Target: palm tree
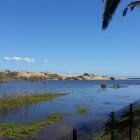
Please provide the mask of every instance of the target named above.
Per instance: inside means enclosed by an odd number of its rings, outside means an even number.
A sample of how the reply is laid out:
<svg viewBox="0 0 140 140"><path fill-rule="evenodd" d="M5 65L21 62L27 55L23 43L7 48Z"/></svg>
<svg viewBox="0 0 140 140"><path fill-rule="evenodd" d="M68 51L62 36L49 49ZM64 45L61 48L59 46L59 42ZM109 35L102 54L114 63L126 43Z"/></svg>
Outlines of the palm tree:
<svg viewBox="0 0 140 140"><path fill-rule="evenodd" d="M112 18L112 17L114 14L117 8L121 1L122 0L103 0L103 1L105 4L104 13L103 14L102 29L105 30L108 26ZM125 16L129 8L132 12L136 6L140 6L140 0L135 0L131 2L127 5L123 11L123 16Z"/></svg>

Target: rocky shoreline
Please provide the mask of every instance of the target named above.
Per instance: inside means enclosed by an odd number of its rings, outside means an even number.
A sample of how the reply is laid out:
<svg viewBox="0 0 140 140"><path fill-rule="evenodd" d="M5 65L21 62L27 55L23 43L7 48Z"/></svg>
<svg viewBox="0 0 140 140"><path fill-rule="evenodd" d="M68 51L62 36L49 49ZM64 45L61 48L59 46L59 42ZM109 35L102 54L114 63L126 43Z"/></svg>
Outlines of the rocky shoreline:
<svg viewBox="0 0 140 140"><path fill-rule="evenodd" d="M22 80L33 81L37 81L54 80L127 80L127 78L118 78L107 76L103 76L86 73L82 74L58 74L46 72L33 72L23 71L19 72L7 70L3 70L5 71L0 71L0 81L4 82L5 81L9 81Z"/></svg>

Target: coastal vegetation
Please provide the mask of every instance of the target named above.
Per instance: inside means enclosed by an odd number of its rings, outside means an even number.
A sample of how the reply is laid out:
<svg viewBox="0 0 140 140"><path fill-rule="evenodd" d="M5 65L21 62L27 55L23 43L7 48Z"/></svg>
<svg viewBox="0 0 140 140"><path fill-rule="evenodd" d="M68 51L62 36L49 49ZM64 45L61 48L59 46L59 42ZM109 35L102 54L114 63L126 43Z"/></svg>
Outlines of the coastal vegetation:
<svg viewBox="0 0 140 140"><path fill-rule="evenodd" d="M128 80L125 78L117 78L106 76L101 76L87 73L81 74L65 74L67 75L58 74L47 72L33 72L23 71L19 72L7 70L3 71L0 71L0 82L18 81L33 81L31 82L38 81L43 81L43 82L47 80Z"/></svg>
<svg viewBox="0 0 140 140"><path fill-rule="evenodd" d="M50 125L54 125L55 123L59 122L63 119L63 115L60 113L56 113L54 114L49 114L47 119L42 121L37 122L23 123L1 123L0 126L0 138L7 137L13 139L19 140L20 139L26 139L28 137L34 137L38 135L41 130L42 129L46 126Z"/></svg>
<svg viewBox="0 0 140 140"><path fill-rule="evenodd" d="M106 83L102 83L101 86L101 88L105 89L106 87L107 89L107 84Z"/></svg>
<svg viewBox="0 0 140 140"><path fill-rule="evenodd" d="M115 78L114 77L110 77L110 80L115 80Z"/></svg>
<svg viewBox="0 0 140 140"><path fill-rule="evenodd" d="M121 88L125 88L129 87L124 85L120 85L116 84L118 85L113 85L108 88L112 88L117 89ZM102 90L103 89L107 88L107 84L106 83L102 83L101 86Z"/></svg>
<svg viewBox="0 0 140 140"><path fill-rule="evenodd" d="M117 85L114 85L111 87L110 88L118 89L121 88L127 88L129 86Z"/></svg>
<svg viewBox="0 0 140 140"><path fill-rule="evenodd" d="M18 80L17 76L17 72L7 70L4 72L0 72L0 81L2 82L13 81Z"/></svg>
<svg viewBox="0 0 140 140"><path fill-rule="evenodd" d="M130 122L128 121L130 121L129 116L129 112L125 113L120 119L116 120L115 119L114 126L115 126L114 129L115 138L119 140L127 139L129 135L128 136L129 132L129 126ZM140 107L135 107L133 110L133 139L135 140L139 140L140 138ZM108 128L109 125L110 127L110 123L109 123L105 126L107 127L105 131L105 132L102 133L96 136L93 140L107 140L111 139L111 133Z"/></svg>
<svg viewBox="0 0 140 140"><path fill-rule="evenodd" d="M44 94L40 94L24 95L20 95L14 96L6 95L6 94L1 97L0 98L0 108L10 108L17 107L21 106L34 104L46 101L49 101L55 99L55 98L68 95L68 93L48 93Z"/></svg>
<svg viewBox="0 0 140 140"><path fill-rule="evenodd" d="M82 114L86 114L91 110L89 108L79 105L76 105L76 108L78 113L84 115Z"/></svg>

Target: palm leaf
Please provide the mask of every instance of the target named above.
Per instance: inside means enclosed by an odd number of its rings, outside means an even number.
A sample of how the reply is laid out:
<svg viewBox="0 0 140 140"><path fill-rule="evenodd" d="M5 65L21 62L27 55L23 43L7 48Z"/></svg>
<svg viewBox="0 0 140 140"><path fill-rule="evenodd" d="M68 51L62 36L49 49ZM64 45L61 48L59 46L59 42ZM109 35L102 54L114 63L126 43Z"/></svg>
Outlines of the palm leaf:
<svg viewBox="0 0 140 140"><path fill-rule="evenodd" d="M103 17L102 28L105 29L108 27L110 20L111 22L112 17L114 14L118 6L121 1L122 0L106 0L105 3L105 7Z"/></svg>
<svg viewBox="0 0 140 140"><path fill-rule="evenodd" d="M134 1L128 4L124 10L123 12L123 16L125 16L127 13L128 9L132 10L130 11L135 10L133 9L137 6L140 6L140 0L135 0L137 1Z"/></svg>

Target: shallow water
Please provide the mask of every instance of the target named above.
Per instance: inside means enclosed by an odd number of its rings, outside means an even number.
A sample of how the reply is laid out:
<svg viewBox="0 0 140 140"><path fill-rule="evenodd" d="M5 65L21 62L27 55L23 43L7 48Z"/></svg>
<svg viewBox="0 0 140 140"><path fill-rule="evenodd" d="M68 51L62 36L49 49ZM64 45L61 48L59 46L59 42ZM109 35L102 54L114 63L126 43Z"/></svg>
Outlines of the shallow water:
<svg viewBox="0 0 140 140"><path fill-rule="evenodd" d="M6 109L0 109L0 123L9 122L36 121L45 120L48 114L53 113L57 113L57 112L65 114L63 120L59 123L53 126L46 127L40 134L39 139L45 139L47 138L52 140L57 138L62 135L66 134L68 132L73 128L76 128L81 126L85 123L89 121L98 119L103 118L113 111L116 111L136 100L140 99L140 80L131 80L127 81L57 81L35 82L14 82L0 83L0 95L7 94L13 95L20 94L46 93L53 92L68 92L69 94L68 96L60 97L51 101L47 102L43 102L38 104L16 108L8 110ZM128 86L127 88L123 88L117 89L109 88L102 90L100 87L101 83L107 83L108 87L113 86L111 85L118 84ZM76 107L78 105L88 108L89 112L83 115L78 113Z"/></svg>

